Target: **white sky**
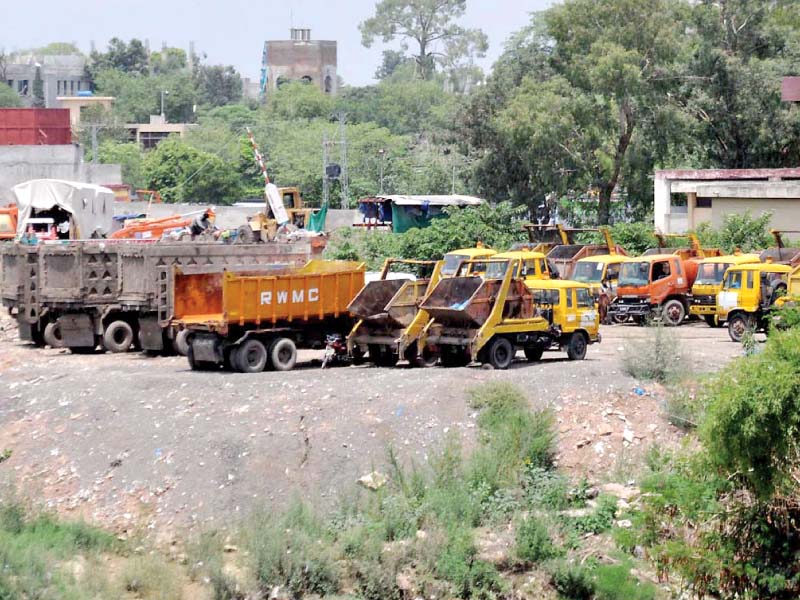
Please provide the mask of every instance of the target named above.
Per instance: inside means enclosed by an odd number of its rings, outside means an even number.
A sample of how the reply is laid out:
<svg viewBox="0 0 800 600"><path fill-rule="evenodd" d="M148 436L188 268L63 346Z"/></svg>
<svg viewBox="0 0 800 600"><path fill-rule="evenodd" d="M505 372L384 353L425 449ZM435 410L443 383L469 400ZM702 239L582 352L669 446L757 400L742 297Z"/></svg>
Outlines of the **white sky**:
<svg viewBox="0 0 800 600"><path fill-rule="evenodd" d="M101 51L111 37L148 39L152 50L160 49L162 42L187 49L193 40L197 51L207 53L209 63L233 64L245 77L258 78L263 42L268 39L287 39L291 22L297 27L311 28L312 39L330 39L338 41L338 72L348 84L363 85L371 82L385 46L378 41L369 49L362 47L358 23L373 14L374 0L224 0L72 0L42 0L32 1L4 0L2 9L4 25L0 45L9 51L41 46L54 41L74 42L87 53L92 39ZM489 36L490 47L487 57L479 63L487 70L500 54L507 36L529 23L530 13L541 10L552 4L554 0L468 0L467 13L461 23L468 27L479 27Z"/></svg>

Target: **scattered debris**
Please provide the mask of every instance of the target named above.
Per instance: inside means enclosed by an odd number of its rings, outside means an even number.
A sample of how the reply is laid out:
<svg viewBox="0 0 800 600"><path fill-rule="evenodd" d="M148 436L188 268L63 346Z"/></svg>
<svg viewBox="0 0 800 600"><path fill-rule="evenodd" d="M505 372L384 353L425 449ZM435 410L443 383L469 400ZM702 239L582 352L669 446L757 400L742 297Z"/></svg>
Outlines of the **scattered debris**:
<svg viewBox="0 0 800 600"><path fill-rule="evenodd" d="M388 477L385 475L376 471L372 471L371 473L365 475L358 479L358 483L369 489L374 490L380 489L382 487L388 482Z"/></svg>

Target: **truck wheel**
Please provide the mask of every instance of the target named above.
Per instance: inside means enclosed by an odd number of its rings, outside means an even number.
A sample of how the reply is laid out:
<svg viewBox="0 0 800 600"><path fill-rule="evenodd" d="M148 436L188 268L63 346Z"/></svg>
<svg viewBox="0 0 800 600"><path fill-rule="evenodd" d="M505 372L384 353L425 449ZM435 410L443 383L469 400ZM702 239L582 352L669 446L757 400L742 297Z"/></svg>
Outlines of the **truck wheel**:
<svg viewBox="0 0 800 600"><path fill-rule="evenodd" d="M187 329L181 329L175 337L173 344L175 351L180 355L187 356L190 343L191 343L192 332Z"/></svg>
<svg viewBox="0 0 800 600"><path fill-rule="evenodd" d="M495 337L490 343L486 355L487 362L492 365L495 369L507 369L511 364L515 355L515 350L513 345L507 338L501 337Z"/></svg>
<svg viewBox="0 0 800 600"><path fill-rule="evenodd" d="M237 243L250 244L254 243L258 241L256 233L249 225L241 225L237 230Z"/></svg>
<svg viewBox="0 0 800 600"><path fill-rule="evenodd" d="M422 353L418 354L416 358L416 364L421 367L426 368L434 367L438 363L440 355L438 351L433 348L427 346L423 348Z"/></svg>
<svg viewBox="0 0 800 600"><path fill-rule="evenodd" d="M263 371L267 365L268 359L268 355L266 347L260 340L254 339L248 339L237 348L231 359L231 363L239 372L246 373L258 373Z"/></svg>
<svg viewBox="0 0 800 600"><path fill-rule="evenodd" d="M571 335L567 348L567 355L570 360L582 360L585 358L588 344L585 335L579 332L576 332Z"/></svg>
<svg viewBox="0 0 800 600"><path fill-rule="evenodd" d="M290 338L279 338L270 345L269 357L273 368L278 371L288 371L294 368L297 358L297 349L295 344Z"/></svg>
<svg viewBox="0 0 800 600"><path fill-rule="evenodd" d="M524 353L527 360L531 362L536 362L540 361L543 355L544 350L542 347L534 346L529 346L524 348Z"/></svg>
<svg viewBox="0 0 800 600"><path fill-rule="evenodd" d="M667 325L674 326L680 325L683 321L686 315L685 307L681 301L673 298L674 299L667 300L662 307L661 314L664 321Z"/></svg>
<svg viewBox="0 0 800 600"><path fill-rule="evenodd" d="M734 342L741 343L745 333L748 329L752 329L752 324L750 319L744 315L740 314L736 314L728 319L728 331L730 339Z"/></svg>
<svg viewBox="0 0 800 600"><path fill-rule="evenodd" d="M52 348L59 348L63 346L63 340L61 334L60 328L57 322L50 322L45 327L43 336L44 338L44 342Z"/></svg>
<svg viewBox="0 0 800 600"><path fill-rule="evenodd" d="M130 324L121 320L115 320L106 327L103 337L103 344L107 350L113 353L120 353L127 352L130 348L133 342L134 337L133 330Z"/></svg>

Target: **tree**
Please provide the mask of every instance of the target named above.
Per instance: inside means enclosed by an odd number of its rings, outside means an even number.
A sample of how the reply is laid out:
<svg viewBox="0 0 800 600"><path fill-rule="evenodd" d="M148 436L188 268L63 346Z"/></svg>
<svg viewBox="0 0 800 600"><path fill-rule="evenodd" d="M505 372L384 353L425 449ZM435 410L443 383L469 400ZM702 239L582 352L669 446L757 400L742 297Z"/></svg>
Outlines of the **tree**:
<svg viewBox="0 0 800 600"><path fill-rule="evenodd" d="M234 67L217 65L211 66L200 65L195 72L196 85L202 102L212 106L222 106L240 101L242 97L242 79Z"/></svg>
<svg viewBox="0 0 800 600"><path fill-rule="evenodd" d="M409 61L410 59L405 56L403 52L389 49L382 52L382 63L376 71L374 77L379 80L382 80L392 76L399 67Z"/></svg>
<svg viewBox="0 0 800 600"><path fill-rule="evenodd" d="M146 183L143 172L143 157L142 152L138 145L134 143L126 143L107 140L99 144L98 153L98 160L100 163L115 164L121 164L123 182L129 184L135 189L143 188Z"/></svg>
<svg viewBox="0 0 800 600"><path fill-rule="evenodd" d="M43 81L41 77L41 67L37 64L35 70L35 74L32 86L33 107L38 108L44 108L46 104L44 96L44 90Z"/></svg>
<svg viewBox="0 0 800 600"><path fill-rule="evenodd" d="M413 40L418 46L414 56L418 73L423 79L431 79L436 69L436 64L454 64L466 57L484 56L488 43L486 35L478 29L466 29L454 22L465 14L467 0L380 0L376 5L376 11L374 16L360 23L359 28L362 34L362 44L369 48L378 36L385 43L399 38L405 49L409 40Z"/></svg>
<svg viewBox="0 0 800 600"><path fill-rule="evenodd" d="M73 43L63 42L54 42L45 46L32 49L28 51L21 52L21 54L32 54L36 56L59 55L82 55L82 53L78 47Z"/></svg>
<svg viewBox="0 0 800 600"><path fill-rule="evenodd" d="M140 40L134 38L128 43L115 37L109 41L107 52L101 53L95 51L90 54L90 59L87 65L87 71L93 80L100 71L112 69L132 74L149 75L149 58L147 50Z"/></svg>
<svg viewBox="0 0 800 600"><path fill-rule="evenodd" d="M199 151L178 139L170 138L159 143L156 149L146 155L143 164L143 174L149 188L160 191L166 202L199 202L207 204L227 204L238 198L241 192L241 184L234 165L227 163L214 154Z"/></svg>
<svg viewBox="0 0 800 600"><path fill-rule="evenodd" d="M95 86L98 93L116 97L113 109L115 117L124 122L148 122L149 116L160 113L161 91L167 91L165 110L168 120L172 122L191 122L194 117L194 105L199 101L191 74L183 71L147 77L132 73L126 73L111 68L96 73Z"/></svg>
<svg viewBox="0 0 800 600"><path fill-rule="evenodd" d="M316 86L301 82L291 82L282 86L269 95L268 111L281 120L308 119L320 118L329 119L334 105L333 99L324 93Z"/></svg>
<svg viewBox="0 0 800 600"><path fill-rule="evenodd" d="M188 65L187 54L183 49L171 47L167 47L160 52L153 52L150 56L150 63L153 73L158 74L169 74L186 69Z"/></svg>
<svg viewBox="0 0 800 600"><path fill-rule="evenodd" d="M18 94L10 87L4 81L0 81L0 108L14 108L22 106L21 100Z"/></svg>

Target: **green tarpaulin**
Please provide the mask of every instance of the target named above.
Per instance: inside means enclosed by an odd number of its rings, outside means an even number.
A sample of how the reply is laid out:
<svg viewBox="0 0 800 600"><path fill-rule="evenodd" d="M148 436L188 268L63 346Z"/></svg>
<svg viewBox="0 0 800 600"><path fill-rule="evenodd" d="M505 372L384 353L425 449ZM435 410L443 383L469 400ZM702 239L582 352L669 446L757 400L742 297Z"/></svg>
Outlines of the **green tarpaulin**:
<svg viewBox="0 0 800 600"><path fill-rule="evenodd" d="M399 206L392 203L392 216L393 232L398 233L403 233L412 228L424 228L431 224L432 220L444 216L440 207L432 207L428 210L421 210L419 206Z"/></svg>
<svg viewBox="0 0 800 600"><path fill-rule="evenodd" d="M310 215L306 224L306 230L316 232L324 232L328 208L328 204L326 202L317 212Z"/></svg>

